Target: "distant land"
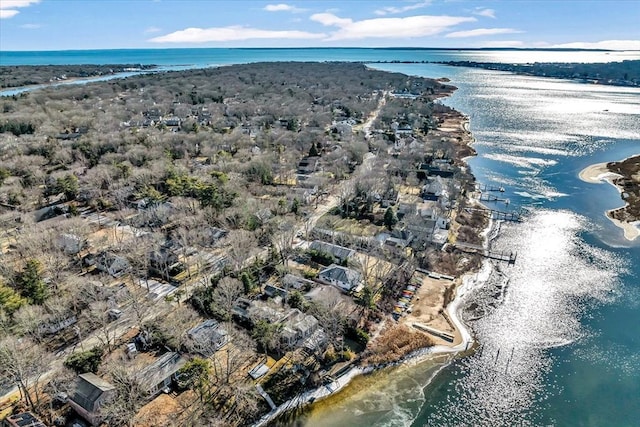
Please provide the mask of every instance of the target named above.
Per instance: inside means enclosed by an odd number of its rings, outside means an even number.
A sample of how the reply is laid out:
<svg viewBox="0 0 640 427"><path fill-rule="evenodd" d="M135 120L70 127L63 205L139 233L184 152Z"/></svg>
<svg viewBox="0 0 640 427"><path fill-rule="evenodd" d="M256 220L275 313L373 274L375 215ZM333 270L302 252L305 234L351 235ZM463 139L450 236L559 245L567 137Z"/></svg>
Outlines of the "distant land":
<svg viewBox="0 0 640 427"><path fill-rule="evenodd" d="M444 65L479 68L493 70L513 72L518 74L536 76L569 79L592 83L622 86L640 86L640 60L626 60L621 62L599 63L537 63L518 64L460 61L453 61L437 62Z"/></svg>
<svg viewBox="0 0 640 427"><path fill-rule="evenodd" d="M137 70L147 70L155 68L155 65L126 64L116 64L96 65L84 64L82 65L60 65L54 66L50 65L20 66L0 66L0 88L7 88L18 87L50 83L78 78L94 77L98 76L107 75Z"/></svg>

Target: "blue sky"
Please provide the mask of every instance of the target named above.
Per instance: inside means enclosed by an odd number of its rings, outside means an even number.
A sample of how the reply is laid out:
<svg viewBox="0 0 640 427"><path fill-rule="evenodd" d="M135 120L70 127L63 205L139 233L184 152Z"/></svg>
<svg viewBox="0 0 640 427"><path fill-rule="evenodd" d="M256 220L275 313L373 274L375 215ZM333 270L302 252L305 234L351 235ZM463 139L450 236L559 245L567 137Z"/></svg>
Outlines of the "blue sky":
<svg viewBox="0 0 640 427"><path fill-rule="evenodd" d="M333 1L293 1L289 2L184 0L0 0L0 50L46 50L186 47L360 47L418 46L423 47L557 47L640 49L640 0L569 1L557 0L522 1L518 0L488 1L443 0Z"/></svg>

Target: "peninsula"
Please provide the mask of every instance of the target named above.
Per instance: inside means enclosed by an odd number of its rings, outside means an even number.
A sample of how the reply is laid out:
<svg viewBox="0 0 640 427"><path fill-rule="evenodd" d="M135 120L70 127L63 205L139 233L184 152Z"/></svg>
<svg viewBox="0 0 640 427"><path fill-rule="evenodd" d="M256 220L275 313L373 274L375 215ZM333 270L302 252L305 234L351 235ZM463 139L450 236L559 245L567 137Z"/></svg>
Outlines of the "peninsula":
<svg viewBox="0 0 640 427"><path fill-rule="evenodd" d="M451 66L481 68L491 70L506 71L524 75L569 79L589 83L622 86L640 86L640 60L627 60L619 62L595 63L534 63L518 64L487 62L461 61L446 61L437 63Z"/></svg>
<svg viewBox="0 0 640 427"><path fill-rule="evenodd" d="M613 185L619 190L622 199L625 203L624 207L611 210L606 212L607 217L624 230L624 234L627 239L633 240L640 235L640 155L635 155L624 160L617 162L602 163L593 165L586 168L580 172L580 178L586 182L595 183L599 183L605 181Z"/></svg>

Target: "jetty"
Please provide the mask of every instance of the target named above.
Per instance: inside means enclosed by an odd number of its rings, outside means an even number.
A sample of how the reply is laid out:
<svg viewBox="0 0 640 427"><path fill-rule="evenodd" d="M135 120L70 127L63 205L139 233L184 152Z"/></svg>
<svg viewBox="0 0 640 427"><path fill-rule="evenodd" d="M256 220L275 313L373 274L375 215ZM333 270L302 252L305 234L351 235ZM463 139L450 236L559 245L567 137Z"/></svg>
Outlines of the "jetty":
<svg viewBox="0 0 640 427"><path fill-rule="evenodd" d="M506 262L509 264L515 264L517 257L517 252L508 251L499 251L491 250L479 245L471 244L463 242L458 242L450 244L452 247L463 252L479 254L487 258Z"/></svg>

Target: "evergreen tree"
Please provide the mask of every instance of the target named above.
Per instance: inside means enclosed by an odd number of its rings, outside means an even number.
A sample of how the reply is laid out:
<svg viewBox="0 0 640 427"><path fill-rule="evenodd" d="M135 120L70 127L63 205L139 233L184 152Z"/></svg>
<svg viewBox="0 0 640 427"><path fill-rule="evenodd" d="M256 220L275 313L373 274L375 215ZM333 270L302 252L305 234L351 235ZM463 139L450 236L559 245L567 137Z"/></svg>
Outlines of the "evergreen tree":
<svg viewBox="0 0 640 427"><path fill-rule="evenodd" d="M47 288L41 276L41 265L39 261L35 259L30 259L27 262L22 272L19 273L16 277L16 286L20 293L32 303L35 304L41 304L47 299Z"/></svg>
<svg viewBox="0 0 640 427"><path fill-rule="evenodd" d="M397 222L397 218L392 208L393 207L388 207L384 215L384 225L390 230L392 230L394 226Z"/></svg>

